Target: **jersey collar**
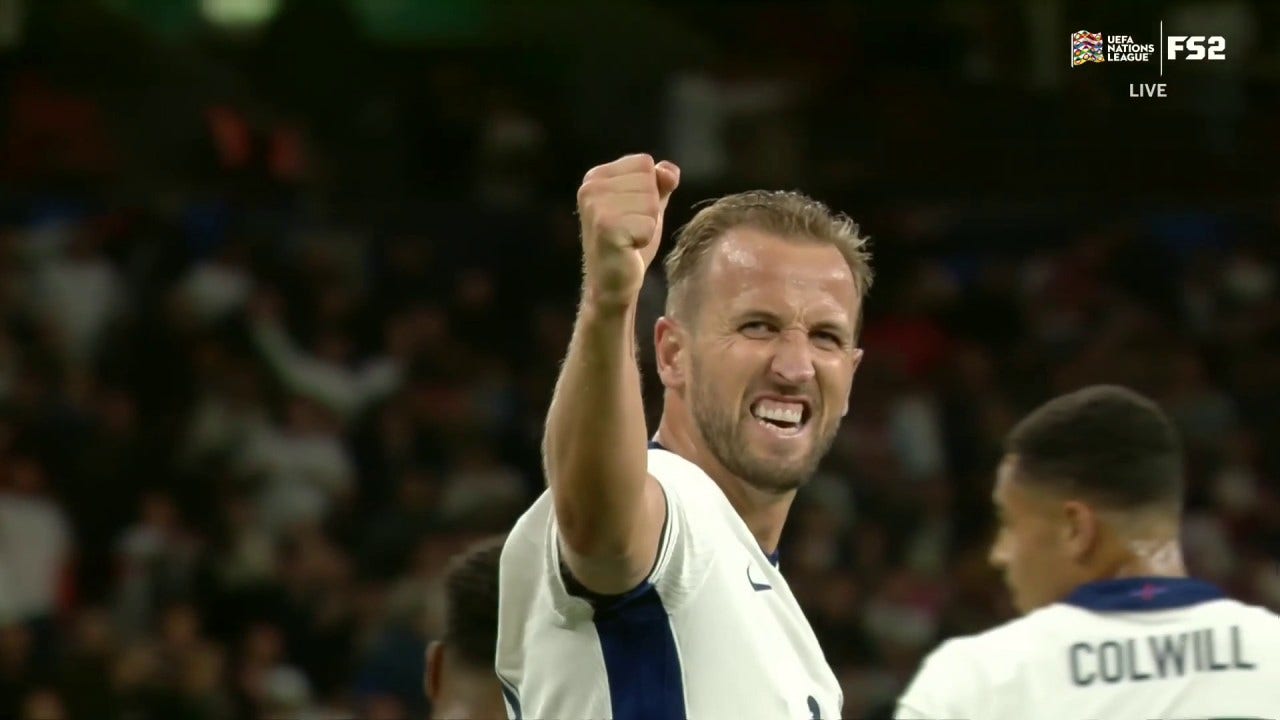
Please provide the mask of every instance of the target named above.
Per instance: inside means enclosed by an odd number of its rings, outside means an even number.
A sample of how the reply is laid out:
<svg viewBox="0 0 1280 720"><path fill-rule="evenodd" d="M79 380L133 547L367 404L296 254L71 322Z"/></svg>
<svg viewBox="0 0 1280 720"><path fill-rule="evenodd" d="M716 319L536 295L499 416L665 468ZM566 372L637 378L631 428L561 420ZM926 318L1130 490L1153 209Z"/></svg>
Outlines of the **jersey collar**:
<svg viewBox="0 0 1280 720"><path fill-rule="evenodd" d="M1221 590L1208 582L1190 578L1168 577L1134 577L1091 582L1080 586L1062 601L1067 604L1094 611L1118 611L1139 612L1180 608L1226 597Z"/></svg>

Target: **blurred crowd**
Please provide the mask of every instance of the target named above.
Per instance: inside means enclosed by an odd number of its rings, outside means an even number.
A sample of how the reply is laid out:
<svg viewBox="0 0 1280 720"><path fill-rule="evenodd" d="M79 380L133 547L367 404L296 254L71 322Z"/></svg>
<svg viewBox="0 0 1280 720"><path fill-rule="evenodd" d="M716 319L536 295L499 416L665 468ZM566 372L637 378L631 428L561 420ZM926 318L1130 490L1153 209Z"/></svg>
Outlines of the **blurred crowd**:
<svg viewBox="0 0 1280 720"><path fill-rule="evenodd" d="M1010 134L1017 123L1051 122L1053 99L1015 105L1026 91L970 46L943 47L903 36L939 55L895 74L896 89L854 69L885 37L865 32L847 57L816 43L817 65L726 65L605 87L554 57L519 66L502 54L411 57L365 46L341 23L284 13L255 52L238 54L209 39L199 54L158 44L103 8L54 0L33 6L28 42L1 54L0 190L0 718L424 717L424 648L441 630L440 575L448 556L475 538L504 531L543 486L538 454L543 415L572 326L580 269L572 193L585 167L637 148L664 152L687 169L668 226L687 220L694 200L752 186L799 186L853 214L871 236L878 278L870 297L850 412L822 472L801 494L783 541L782 564L845 687L846 717L882 717L924 653L944 637L988 628L1011 614L999 577L987 565L990 479L1003 434L1023 412L1052 394L1092 382L1124 382L1160 400L1187 436L1191 494L1184 541L1191 568L1241 598L1280 609L1280 220L1276 204L1222 191L1155 205L1079 194L1031 197L1011 169L1052 123ZM1217 167L1249 178L1250 113L1212 119L1185 152L1227 158ZM970 117L931 126L958 81L992 116L1022 108L985 136ZM1089 123L1044 145L1048 163L1092 142ZM801 36L774 8L740 30ZM979 176L1013 193L1000 201L943 178ZM641 347L664 296L656 274L645 295ZM969 159L1002 138L1000 162L975 169ZM614 122L629 95L659 109ZM647 398L657 410L656 378L646 370ZM977 38L992 28L962 14ZM830 21L862 25L836 7ZM1180 127L1201 127L1192 107Z"/></svg>

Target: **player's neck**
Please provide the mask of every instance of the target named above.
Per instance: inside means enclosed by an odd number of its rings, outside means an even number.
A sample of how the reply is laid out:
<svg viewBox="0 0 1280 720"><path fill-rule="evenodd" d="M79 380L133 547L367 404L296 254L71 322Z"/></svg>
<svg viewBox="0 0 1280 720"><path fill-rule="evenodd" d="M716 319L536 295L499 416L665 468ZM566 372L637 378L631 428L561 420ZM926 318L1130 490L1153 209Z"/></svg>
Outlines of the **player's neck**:
<svg viewBox="0 0 1280 720"><path fill-rule="evenodd" d="M699 466L721 489L766 554L773 553L777 548L785 521L795 495L794 491L779 494L761 490L724 468L690 424L675 420L672 413L664 412L654 439L664 448Z"/></svg>
<svg viewBox="0 0 1280 720"><path fill-rule="evenodd" d="M761 548L767 554L771 554L777 550L781 535L795 492L777 493L763 491L721 468L718 473L708 472L725 493L726 497L747 526Z"/></svg>
<svg viewBox="0 0 1280 720"><path fill-rule="evenodd" d="M1180 546L1176 537L1153 539L1131 539L1124 541L1124 549L1117 559L1112 570L1108 575L1109 580L1136 577L1187 577L1187 573Z"/></svg>

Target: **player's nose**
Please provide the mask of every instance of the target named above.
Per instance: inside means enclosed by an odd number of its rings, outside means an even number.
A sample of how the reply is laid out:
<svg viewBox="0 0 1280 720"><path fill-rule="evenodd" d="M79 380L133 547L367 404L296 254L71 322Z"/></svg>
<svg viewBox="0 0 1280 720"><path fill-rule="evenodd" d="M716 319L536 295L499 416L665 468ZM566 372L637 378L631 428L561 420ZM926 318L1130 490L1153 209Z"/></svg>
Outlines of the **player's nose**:
<svg viewBox="0 0 1280 720"><path fill-rule="evenodd" d="M777 340L771 366L771 370L778 380L792 386L802 386L812 381L816 373L813 361L812 349L807 338L800 333L788 332L780 335Z"/></svg>
<svg viewBox="0 0 1280 720"><path fill-rule="evenodd" d="M1002 542L998 541L992 543L988 556L988 560L991 566L998 570L1003 570L1007 564L1007 555Z"/></svg>

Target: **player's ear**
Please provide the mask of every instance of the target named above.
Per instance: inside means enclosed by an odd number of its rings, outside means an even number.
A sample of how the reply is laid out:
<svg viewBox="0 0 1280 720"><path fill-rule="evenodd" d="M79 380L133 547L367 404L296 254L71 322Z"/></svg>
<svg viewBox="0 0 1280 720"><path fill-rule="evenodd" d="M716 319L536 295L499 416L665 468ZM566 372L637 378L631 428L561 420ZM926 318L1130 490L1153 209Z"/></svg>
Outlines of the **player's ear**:
<svg viewBox="0 0 1280 720"><path fill-rule="evenodd" d="M1099 519L1093 509L1086 504L1075 500L1067 500L1062 508L1064 522L1063 527L1064 540L1069 555L1074 559L1084 558L1095 550L1099 539Z"/></svg>
<svg viewBox="0 0 1280 720"><path fill-rule="evenodd" d="M440 699L440 691L442 680L444 648L440 641L432 641L427 648L426 667L424 682L426 695L433 703Z"/></svg>
<svg viewBox="0 0 1280 720"><path fill-rule="evenodd" d="M686 381L682 363L686 342L685 336L679 322L668 316L661 316L655 324L654 335L655 356L659 375L665 387L676 389L682 388Z"/></svg>
<svg viewBox="0 0 1280 720"><path fill-rule="evenodd" d="M852 359L851 376L855 376L858 368L863 358L864 352L861 348L854 348L852 355ZM841 412L841 418L847 416L850 404L850 395L852 391L852 386L850 386L850 393L846 394Z"/></svg>

